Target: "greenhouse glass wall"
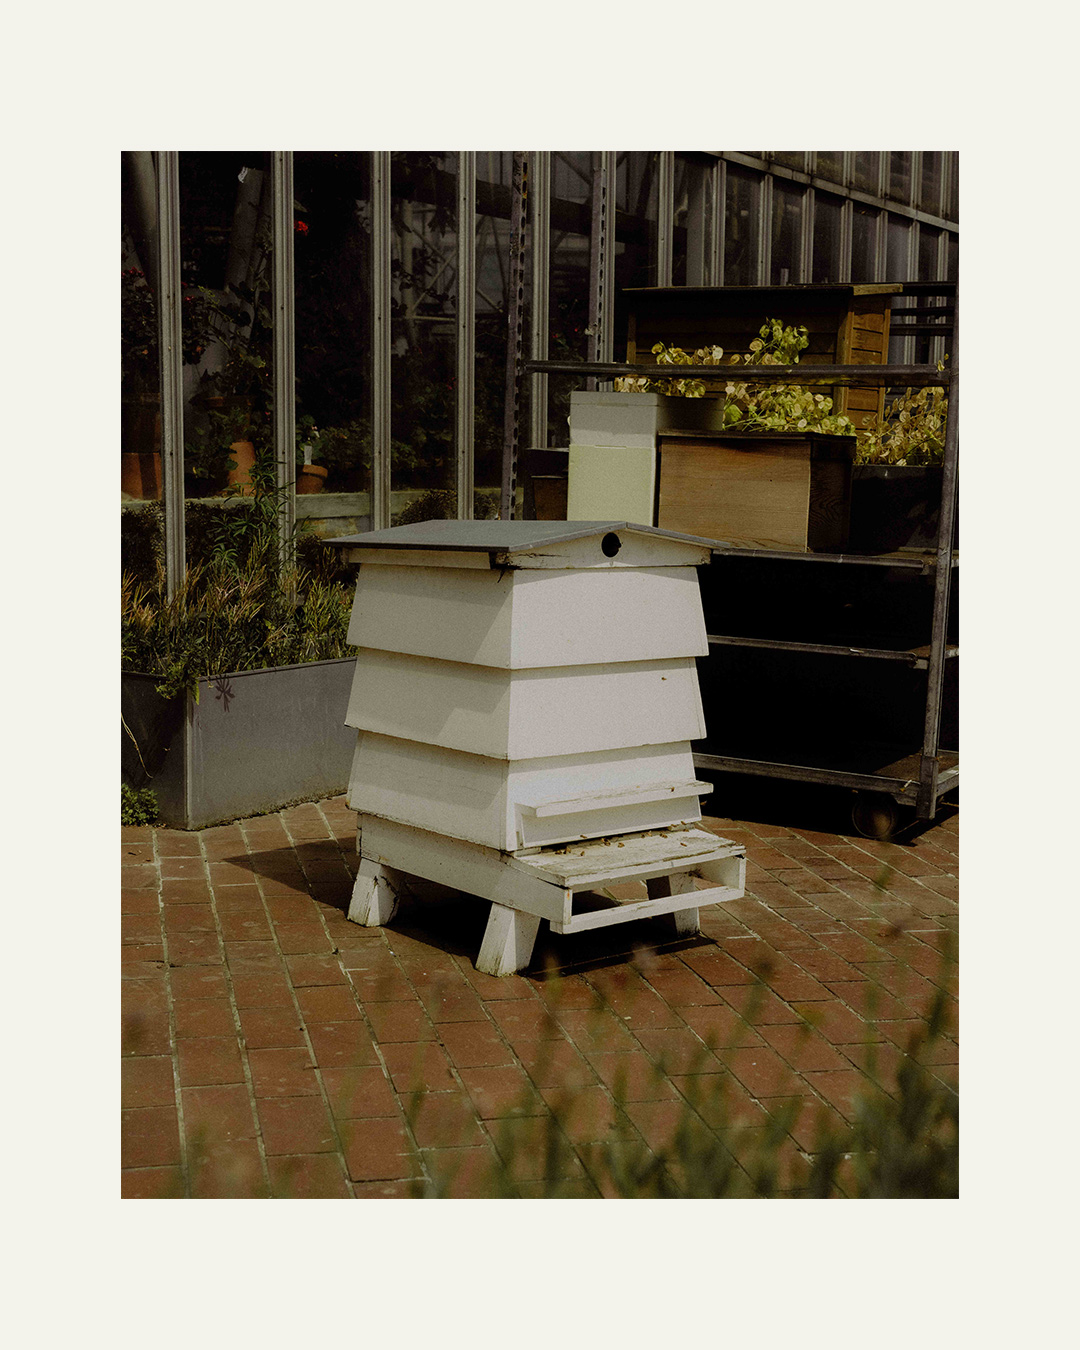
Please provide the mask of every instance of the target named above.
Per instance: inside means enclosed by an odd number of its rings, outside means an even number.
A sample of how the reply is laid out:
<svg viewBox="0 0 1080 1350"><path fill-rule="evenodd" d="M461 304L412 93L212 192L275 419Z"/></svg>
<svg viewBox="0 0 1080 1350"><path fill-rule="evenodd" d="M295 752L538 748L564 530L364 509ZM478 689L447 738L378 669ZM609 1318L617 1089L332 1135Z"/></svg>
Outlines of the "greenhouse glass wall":
<svg viewBox="0 0 1080 1350"><path fill-rule="evenodd" d="M958 156L950 152L290 152L125 153L122 216L122 506L131 539L147 512L162 520L170 582L177 585L194 546L228 504L260 491L277 516L283 539L302 521L306 533L326 537L425 518L529 514L520 458L566 445L570 392L597 384L570 375L524 373L528 360L621 360L626 356L626 291L641 287L956 281L958 249ZM890 342L889 362L924 362L943 358L942 339L899 335ZM134 550L126 560L135 571L150 566L151 552Z"/></svg>

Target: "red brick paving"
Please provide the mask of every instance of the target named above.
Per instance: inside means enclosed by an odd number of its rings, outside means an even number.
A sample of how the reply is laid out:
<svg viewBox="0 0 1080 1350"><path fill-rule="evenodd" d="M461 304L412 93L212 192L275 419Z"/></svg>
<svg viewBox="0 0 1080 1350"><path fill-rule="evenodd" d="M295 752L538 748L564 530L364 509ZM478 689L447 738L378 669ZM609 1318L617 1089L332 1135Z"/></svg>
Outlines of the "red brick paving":
<svg viewBox="0 0 1080 1350"><path fill-rule="evenodd" d="M943 964L958 921L958 814L887 843L790 826L708 818L705 827L748 846L747 896L734 904L702 910L702 935L676 943L662 919L563 938L541 932L533 969L499 980L473 968L485 919L483 903L407 900L390 928L365 931L343 918L355 863L355 818L341 797L194 833L138 826L122 830L122 1197L127 1198L408 1198L423 1194L470 1198L498 1195L493 1170L501 1154L522 1198L547 1194L544 1171L551 1165L566 1196L615 1195L600 1163L604 1150L662 1150L681 1118L702 1136L760 1136L770 1116L793 1112L783 1165L791 1187L805 1174L821 1122L837 1129L875 1079L888 1089L937 988L956 989ZM944 1084L956 1082L955 1001L950 999L948 1033L926 1058ZM554 1162L544 1152L550 1136L560 1144Z"/></svg>

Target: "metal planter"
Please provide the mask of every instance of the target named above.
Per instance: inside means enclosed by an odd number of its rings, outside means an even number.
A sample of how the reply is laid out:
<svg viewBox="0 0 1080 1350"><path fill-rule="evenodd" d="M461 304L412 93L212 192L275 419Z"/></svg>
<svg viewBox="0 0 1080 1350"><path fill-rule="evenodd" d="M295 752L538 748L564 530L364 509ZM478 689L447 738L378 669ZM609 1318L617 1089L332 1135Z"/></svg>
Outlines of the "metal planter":
<svg viewBox="0 0 1080 1350"><path fill-rule="evenodd" d="M161 820L171 827L191 829L279 809L290 803L344 792L356 742L356 732L343 724L356 660L352 657L283 667L237 672L200 680L198 702L191 694L166 701L154 688L160 677L124 672L121 677L122 743L122 780L133 788L151 787L156 796Z"/></svg>

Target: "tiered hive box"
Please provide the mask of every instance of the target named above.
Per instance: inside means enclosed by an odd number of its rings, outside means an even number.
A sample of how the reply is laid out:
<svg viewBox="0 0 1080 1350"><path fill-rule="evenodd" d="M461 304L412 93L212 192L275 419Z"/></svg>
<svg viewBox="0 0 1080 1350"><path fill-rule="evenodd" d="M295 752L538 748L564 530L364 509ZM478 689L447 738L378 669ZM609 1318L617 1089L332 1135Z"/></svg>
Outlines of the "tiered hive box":
<svg viewBox="0 0 1080 1350"><path fill-rule="evenodd" d="M705 734L694 660L708 651L695 568L710 560L708 541L620 521L559 522L437 521L336 540L360 567L348 640L359 649L346 722L359 732L348 796L355 811L508 853L700 820L699 796L711 787L695 779L689 743Z"/></svg>

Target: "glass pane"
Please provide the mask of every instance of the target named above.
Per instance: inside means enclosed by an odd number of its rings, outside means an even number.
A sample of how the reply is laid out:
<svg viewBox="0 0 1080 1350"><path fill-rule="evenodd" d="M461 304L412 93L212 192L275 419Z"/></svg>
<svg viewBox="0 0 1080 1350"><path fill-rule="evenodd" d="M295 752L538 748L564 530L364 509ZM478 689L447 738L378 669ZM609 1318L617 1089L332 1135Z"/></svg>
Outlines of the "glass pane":
<svg viewBox="0 0 1080 1350"><path fill-rule="evenodd" d="M474 384L474 513L480 517L497 514L502 472L509 303L510 299L509 258L511 194L513 182L513 152L477 152L476 284L475 295L476 346ZM527 425L522 428L522 435L527 438Z"/></svg>
<svg viewBox="0 0 1080 1350"><path fill-rule="evenodd" d="M371 408L370 251L370 158L367 152L327 153L296 152L294 156L294 194L298 209L294 235L295 295L296 406L298 454L297 517L308 521L310 532L326 535L370 529Z"/></svg>
<svg viewBox="0 0 1080 1350"><path fill-rule="evenodd" d="M617 183L617 209L633 219L616 228L616 288L654 286L658 284L656 249L658 182L658 152L626 152ZM616 336L616 349L620 345Z"/></svg>
<svg viewBox="0 0 1080 1350"><path fill-rule="evenodd" d="M879 193L878 168L880 157L879 152L853 152L853 186L858 190L875 195Z"/></svg>
<svg viewBox="0 0 1080 1350"><path fill-rule="evenodd" d="M945 217L954 221L958 219L958 153L949 151L944 157L943 174L944 182L941 214Z"/></svg>
<svg viewBox="0 0 1080 1350"><path fill-rule="evenodd" d="M771 242L771 285L785 285L797 283L801 280L799 260L800 254L803 202L803 191L787 184L778 179L774 179Z"/></svg>
<svg viewBox="0 0 1080 1350"><path fill-rule="evenodd" d="M918 280L938 280L937 266L938 246L941 232L926 226L921 226L919 234L918 259Z"/></svg>
<svg viewBox="0 0 1080 1350"><path fill-rule="evenodd" d="M157 323L153 284L153 242L155 230L154 220L140 209L139 175L147 173L148 165L140 166L135 154L124 154L121 235L121 568L144 585L153 585L163 555L161 461L161 433Z"/></svg>
<svg viewBox="0 0 1080 1350"><path fill-rule="evenodd" d="M889 152L889 164L888 195L895 200L909 204L911 195L911 151L903 152Z"/></svg>
<svg viewBox="0 0 1080 1350"><path fill-rule="evenodd" d="M855 203L853 213L851 279L854 284L867 283L876 280L876 243L878 218L881 212L874 208Z"/></svg>
<svg viewBox="0 0 1080 1350"><path fill-rule="evenodd" d="M268 472L272 461L272 379L273 343L271 288L272 269L270 155L265 152L194 152L180 155L180 236L184 293L185 372L184 387L185 494L188 500L252 494L256 464ZM187 560L198 562L206 542L205 513L188 511Z"/></svg>
<svg viewBox="0 0 1080 1350"><path fill-rule="evenodd" d="M815 175L838 184L844 184L842 152L825 152L817 151L816 156Z"/></svg>
<svg viewBox="0 0 1080 1350"><path fill-rule="evenodd" d="M812 282L816 284L834 284L840 280L841 252L841 204L840 199L818 192L816 196L814 226Z"/></svg>
<svg viewBox="0 0 1080 1350"><path fill-rule="evenodd" d="M393 524L455 515L456 503L452 500L455 477L454 436L456 217L456 156L447 153L404 152L392 154L391 303L391 515Z"/></svg>
<svg viewBox="0 0 1080 1350"><path fill-rule="evenodd" d="M551 152L551 185L552 207L549 297L549 355L552 360L587 360L589 353L589 335L585 332L589 322L590 246L591 210L593 171L599 156L587 152ZM548 446L567 446L570 393L585 386L581 379L571 376L548 376ZM623 359L624 353L615 351L615 360Z"/></svg>
<svg viewBox="0 0 1080 1350"><path fill-rule="evenodd" d="M947 267L946 278L952 282L958 282L958 237L954 234L949 234L947 240Z"/></svg>
<svg viewBox="0 0 1080 1350"><path fill-rule="evenodd" d="M887 251L886 280L890 282L900 282L912 279L909 258L910 222L898 217L890 216L887 231Z"/></svg>
<svg viewBox="0 0 1080 1350"><path fill-rule="evenodd" d="M757 258L757 223L759 204L760 178L747 171L728 164L726 176L725 227L724 242L724 285L747 285L755 283Z"/></svg>
<svg viewBox="0 0 1080 1350"><path fill-rule="evenodd" d="M922 210L932 214L939 214L941 208L942 162L943 156L941 152L923 151L921 157L920 185L918 197L918 205Z"/></svg>
<svg viewBox="0 0 1080 1350"><path fill-rule="evenodd" d="M797 171L804 172L806 168L806 151L798 152L772 152L772 160L776 163Z"/></svg>

